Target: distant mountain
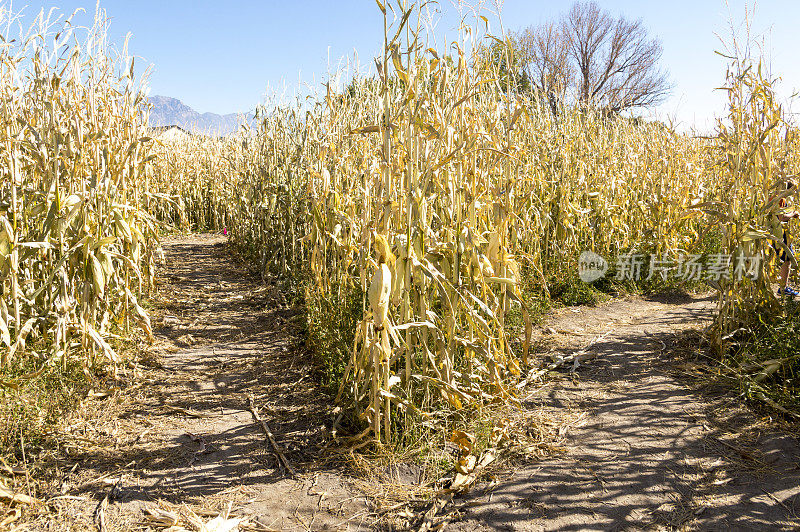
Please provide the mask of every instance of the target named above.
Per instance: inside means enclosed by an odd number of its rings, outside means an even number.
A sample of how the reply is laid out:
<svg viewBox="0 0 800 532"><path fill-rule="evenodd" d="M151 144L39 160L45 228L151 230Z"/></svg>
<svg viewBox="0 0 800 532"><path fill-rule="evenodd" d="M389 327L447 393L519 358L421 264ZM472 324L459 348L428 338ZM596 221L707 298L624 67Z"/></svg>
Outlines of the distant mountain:
<svg viewBox="0 0 800 532"><path fill-rule="evenodd" d="M254 117L253 113L242 114L236 113L221 115L213 113L199 113L176 98L158 95L149 97L149 101L153 106L150 112L150 125L154 127L161 126L177 125L188 131L216 135L224 135L237 131L243 121L248 121L252 124Z"/></svg>

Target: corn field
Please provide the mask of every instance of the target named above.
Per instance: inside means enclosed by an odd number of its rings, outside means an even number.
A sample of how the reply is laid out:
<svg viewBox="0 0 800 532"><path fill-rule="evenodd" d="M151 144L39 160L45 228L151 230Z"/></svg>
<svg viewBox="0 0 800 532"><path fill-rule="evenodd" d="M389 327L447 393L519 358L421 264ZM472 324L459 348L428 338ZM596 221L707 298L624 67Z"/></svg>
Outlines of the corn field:
<svg viewBox="0 0 800 532"><path fill-rule="evenodd" d="M709 222L720 228L722 251L730 257L749 256L759 259L749 279L723 279L719 291L719 312L714 328L714 342L723 353L729 339L746 329L753 316L758 314L773 315L780 312L780 303L773 295L769 259L775 255L772 248L788 250L782 238L782 229L776 215L780 201L796 195L796 190L787 190L787 181L798 176L797 131L786 122L781 106L776 98L772 80L762 71L762 64L738 55L728 69L726 89L730 113L728 122L720 121L713 172L721 181L717 194L709 197L707 202L696 207L707 215Z"/></svg>
<svg viewBox="0 0 800 532"><path fill-rule="evenodd" d="M34 357L40 364L65 363L73 357L89 368L102 359L119 362L112 337L129 333L134 323L152 337L149 319L136 297L154 281L156 220L142 209L147 197L137 185L152 160L148 147L146 121L140 111L144 95L132 77L133 63L124 55L110 55L103 19L98 15L93 28L73 28L69 19L54 22L41 13L30 28L24 28L9 10L0 14L6 37L19 33L15 41L6 38L0 52L0 89L2 93L0 162L0 276L3 285L0 300L0 341L3 345L2 365L7 366L21 357Z"/></svg>
<svg viewBox="0 0 800 532"><path fill-rule="evenodd" d="M152 286L159 227L228 231L234 248L267 278L279 280L301 297L307 313L309 340L332 369L340 402L362 422L363 431L354 440L392 442L410 419L435 425L455 411L470 411L492 402L515 401L515 384L530 366L531 298L545 297L552 280L575 278L579 253L587 249L609 258L631 252L659 255L695 253L708 232L720 234L725 253L757 253L764 258L761 278L725 281L720 288L720 313L714 330L718 345L745 324L749 311L769 304L769 198L779 173L790 173L797 146L763 77L742 67L730 73L731 120L720 121L720 136L703 139L681 135L658 123L639 123L566 107L556 116L534 96L516 93L479 54L482 22L463 27L448 56L424 46L427 31L416 7L378 4L384 15L384 45L375 77L356 76L345 89L329 82L315 100L259 108L257 129L231 138L162 142L148 138L145 102L130 59L109 57L101 18L79 43L68 21L53 30L44 16L26 37L0 51L3 100L0 270L3 286L0 311L4 364L25 355L56 361L72 356L94 365L98 354L117 362L111 339L127 332L132 321L151 336L149 319L136 298ZM72 54L55 53L69 44Z"/></svg>
<svg viewBox="0 0 800 532"><path fill-rule="evenodd" d="M164 140L155 138L151 147L154 157L159 162L150 168L143 189L147 191L145 210L162 222L179 229L222 230L226 225L229 201L236 191L226 188L233 185L233 179L226 179L223 183L218 182L220 176L236 176L240 164L245 164L246 137L241 138L192 136L187 138Z"/></svg>
<svg viewBox="0 0 800 532"><path fill-rule="evenodd" d="M455 43L452 58L415 46L423 36L413 11L398 7L397 25L385 28L385 52L375 78L357 77L346 90L327 89L312 105L261 109L259 127L246 151L229 145L230 181L198 177L203 182L223 183L215 192L189 184L178 196L193 199L199 190L207 196L193 204L206 204L212 195L223 202L232 242L268 276L302 280L311 337L337 338L340 360L338 400L352 406L366 425L362 436L387 441L408 416L432 420L456 410L515 399L512 384L529 364L530 315L520 285L525 275L546 291L548 278L576 271L578 254L586 248L610 256L630 250L658 253L689 249L698 237L701 223L685 214L715 187L703 169L709 154L703 141L678 136L662 126L607 120L594 114L568 111L554 119L546 105L504 89L492 68L475 68L477 58L465 43ZM324 312L354 298L361 301L355 320L332 320ZM524 324L520 335L506 323L515 306ZM351 330L329 330L347 323Z"/></svg>

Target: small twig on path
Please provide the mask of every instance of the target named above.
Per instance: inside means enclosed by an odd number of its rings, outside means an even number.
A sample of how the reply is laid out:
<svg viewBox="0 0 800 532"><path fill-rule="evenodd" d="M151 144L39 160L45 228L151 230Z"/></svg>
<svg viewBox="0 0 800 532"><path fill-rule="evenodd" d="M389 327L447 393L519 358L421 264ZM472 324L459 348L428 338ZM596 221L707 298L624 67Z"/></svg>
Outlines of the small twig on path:
<svg viewBox="0 0 800 532"><path fill-rule="evenodd" d="M790 515L794 515L794 511L790 508L782 501L775 497L774 495L763 488L761 488L762 491L774 501L777 503L786 510L789 514Z"/></svg>
<svg viewBox="0 0 800 532"><path fill-rule="evenodd" d="M108 505L109 499L109 495L108 492L95 509L95 522L97 527L100 532L104 532L107 530L106 526L105 511Z"/></svg>
<svg viewBox="0 0 800 532"><path fill-rule="evenodd" d="M762 465L766 465L763 461L757 458L751 453L742 448L735 445L729 443L715 436L712 436L713 440L733 450L743 457L757 463Z"/></svg>
<svg viewBox="0 0 800 532"><path fill-rule="evenodd" d="M264 420L261 418L256 409L253 397L251 393L248 397L249 409L254 420L259 423L280 462L293 478L297 476L295 471L284 454L282 450L275 440L271 431Z"/></svg>
<svg viewBox="0 0 800 532"><path fill-rule="evenodd" d="M53 501L62 500L68 500L83 501L87 500L87 498L82 496L62 495L60 496L55 496L50 498L45 502L49 503Z"/></svg>
<svg viewBox="0 0 800 532"><path fill-rule="evenodd" d="M530 382L535 380L548 372L553 370L569 362L575 362L573 370L577 368L578 363L594 356L586 357L588 350L597 343L601 341L611 334L612 330L610 330L605 333L596 337L585 347L567 356L557 360L543 368L536 371L531 371L528 375L517 387L521 389Z"/></svg>
<svg viewBox="0 0 800 532"><path fill-rule="evenodd" d="M177 413L185 415L189 417L198 418L205 418L216 417L216 415L210 414L205 413L187 409L186 408L169 405L164 405L164 408L173 413Z"/></svg>
<svg viewBox="0 0 800 532"><path fill-rule="evenodd" d="M644 331L644 334L652 340L661 344L661 348L660 350L662 354L665 350L666 352L667 347L666 343L662 340L658 338L653 334L647 331Z"/></svg>
<svg viewBox="0 0 800 532"><path fill-rule="evenodd" d="M105 513L110 500L116 496L119 485L123 478L121 475L114 484L110 488L96 508L94 514L96 526L100 532L104 532L107 530Z"/></svg>

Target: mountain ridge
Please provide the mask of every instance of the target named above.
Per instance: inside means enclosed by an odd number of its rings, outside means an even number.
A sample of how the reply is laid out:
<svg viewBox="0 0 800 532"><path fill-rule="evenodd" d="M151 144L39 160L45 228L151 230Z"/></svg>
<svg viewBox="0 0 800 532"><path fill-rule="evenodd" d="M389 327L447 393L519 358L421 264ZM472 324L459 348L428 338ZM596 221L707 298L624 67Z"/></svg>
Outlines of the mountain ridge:
<svg viewBox="0 0 800 532"><path fill-rule="evenodd" d="M254 116L253 112L241 113L232 113L223 115L209 112L200 113L176 98L162 95L155 95L147 98L152 107L150 111L149 122L151 127L176 125L190 132L217 135L224 135L236 132L243 123L253 124Z"/></svg>

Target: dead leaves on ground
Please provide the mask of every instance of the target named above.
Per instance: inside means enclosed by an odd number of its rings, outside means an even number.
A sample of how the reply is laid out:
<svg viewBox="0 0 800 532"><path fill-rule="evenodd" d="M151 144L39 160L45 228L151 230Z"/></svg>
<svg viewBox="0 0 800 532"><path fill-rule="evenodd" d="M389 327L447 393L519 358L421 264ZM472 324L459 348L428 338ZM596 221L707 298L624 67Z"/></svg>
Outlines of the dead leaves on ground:
<svg viewBox="0 0 800 532"><path fill-rule="evenodd" d="M208 521L204 521L202 517L184 505L176 510L170 510L160 507L149 507L144 510L145 515L142 524L170 532L237 532L241 530L240 526L246 523L243 518L230 518L231 504L227 508Z"/></svg>

